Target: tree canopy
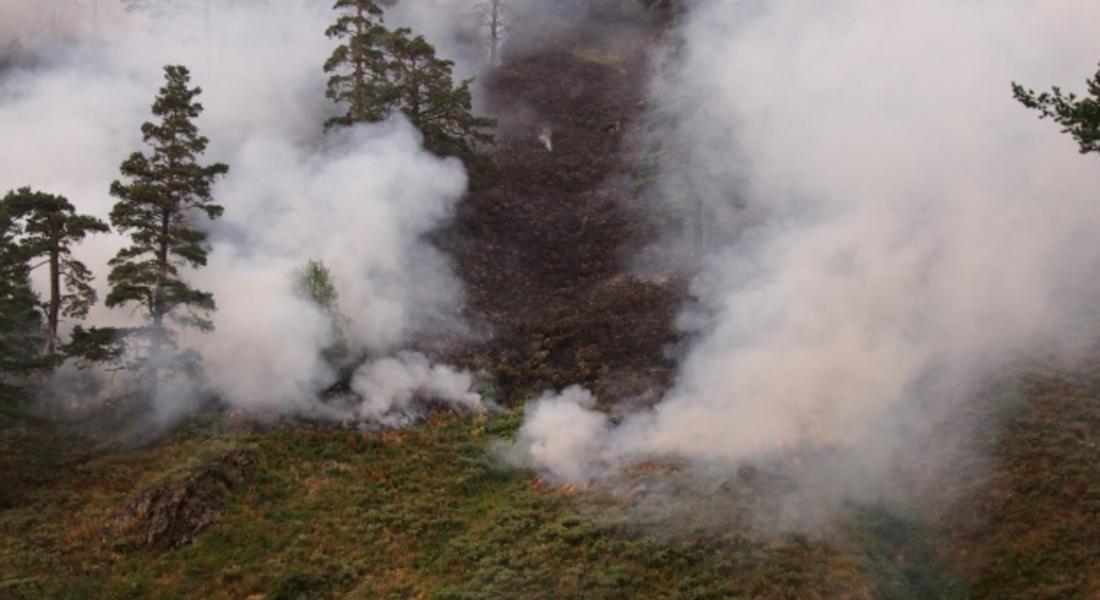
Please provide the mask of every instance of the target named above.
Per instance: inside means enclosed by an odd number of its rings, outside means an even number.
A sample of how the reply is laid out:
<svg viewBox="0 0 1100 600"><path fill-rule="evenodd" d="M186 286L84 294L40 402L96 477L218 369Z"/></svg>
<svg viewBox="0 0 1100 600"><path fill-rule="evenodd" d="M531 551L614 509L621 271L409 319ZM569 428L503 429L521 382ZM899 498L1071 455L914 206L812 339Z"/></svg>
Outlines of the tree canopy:
<svg viewBox="0 0 1100 600"><path fill-rule="evenodd" d="M472 158L480 147L494 142L489 130L497 124L494 119L478 117L472 114L472 99L469 87L472 80L465 80L455 85L452 78L453 61L437 58L435 49L421 36L412 37L410 29L397 29L388 40L386 51L388 56L383 85L391 89L387 96L391 110L400 110L424 134L426 148L436 154Z"/></svg>
<svg viewBox="0 0 1100 600"><path fill-rule="evenodd" d="M174 367L175 334L164 322L169 319L181 326L210 330L212 325L205 315L216 308L212 294L193 288L183 277L182 268L197 268L206 265L208 251L205 232L199 227L198 216L216 220L224 211L212 198L212 184L217 177L228 172L228 166L220 163L202 165L197 160L206 150L208 139L200 135L194 122L204 108L195 100L202 88L189 88L190 74L184 66L166 66L165 71L166 83L155 99L152 112L160 120L142 124L143 138L152 151L148 154L136 152L123 162L120 170L125 180L112 183L111 194L119 199L110 215L112 224L119 232L129 234L130 245L121 249L111 261L110 290L106 302L110 308L134 303L144 311L149 326L132 330L131 334L147 338L147 351L141 358L154 395L161 366Z"/></svg>
<svg viewBox="0 0 1100 600"><path fill-rule="evenodd" d="M22 222L22 235L18 243L28 260L44 259L44 265L48 266L49 296L46 301L46 354L53 355L57 351L59 325L61 316L80 319L86 317L90 308L97 300L97 294L91 284L93 277L87 266L72 255L72 248L89 234L109 231L107 224L94 217L78 214L70 201L62 196L21 188L6 195L0 203L12 218Z"/></svg>
<svg viewBox="0 0 1100 600"><path fill-rule="evenodd" d="M28 255L18 243L19 228L16 220L4 207L0 207L0 392L16 387L20 379L47 364L41 353L44 338L39 307L39 299L31 287Z"/></svg>
<svg viewBox="0 0 1100 600"><path fill-rule="evenodd" d="M1055 85L1049 92L1037 93L1016 83L1012 84L1013 92L1016 99L1026 107L1039 111L1040 118L1053 120L1063 127L1062 131L1071 135L1079 143L1079 149L1082 154L1100 152L1100 70L1087 82L1087 97L1078 97L1074 92L1067 93Z"/></svg>
<svg viewBox="0 0 1100 600"><path fill-rule="evenodd" d="M345 126L382 120L394 112L401 112L422 132L427 149L439 155L453 155L473 160L481 147L494 141L490 129L496 125L496 120L473 115L469 79L455 84L452 73L454 62L437 57L435 49L421 36L413 36L409 28L390 30L384 26L381 8L370 0L338 0L333 8L341 13L335 24L326 31L327 36L341 41L324 65L324 72L331 74L325 96L344 107L344 113L326 121L326 127Z"/></svg>
<svg viewBox="0 0 1100 600"><path fill-rule="evenodd" d="M379 121L386 117L388 108L379 86L369 84L385 69L385 57L382 51L389 33L382 24L382 10L371 0L338 0L333 9L341 12L335 23L326 30L326 37L342 41L333 52L324 65L324 72L330 75L327 85L326 97L337 103L346 106L346 112L327 121L326 128L352 125L357 123Z"/></svg>

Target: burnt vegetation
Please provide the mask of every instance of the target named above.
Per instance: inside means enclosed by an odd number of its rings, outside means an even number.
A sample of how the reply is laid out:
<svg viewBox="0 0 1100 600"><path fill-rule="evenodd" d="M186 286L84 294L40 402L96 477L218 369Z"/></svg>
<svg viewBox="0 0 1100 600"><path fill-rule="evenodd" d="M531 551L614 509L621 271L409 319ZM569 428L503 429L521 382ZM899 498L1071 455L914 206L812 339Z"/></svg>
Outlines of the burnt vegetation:
<svg viewBox="0 0 1100 600"><path fill-rule="evenodd" d="M530 390L580 383L593 387L601 397L633 397L668 385L673 366L670 350L679 341L672 322L682 295L682 283L673 277L643 277L624 267L630 255L655 238L651 222L642 211L632 208L624 181L631 166L625 131L646 111L645 82L650 67L648 49L662 30L652 15L624 8L606 15L594 15L540 41L538 32L520 34L524 48L513 53L503 46L504 63L485 82L491 109L503 115L500 138L492 156L493 165L462 205L454 229L446 234L443 246L453 252L468 288L470 313L492 326L492 339L482 349L483 366L496 375L508 401L515 402Z"/></svg>

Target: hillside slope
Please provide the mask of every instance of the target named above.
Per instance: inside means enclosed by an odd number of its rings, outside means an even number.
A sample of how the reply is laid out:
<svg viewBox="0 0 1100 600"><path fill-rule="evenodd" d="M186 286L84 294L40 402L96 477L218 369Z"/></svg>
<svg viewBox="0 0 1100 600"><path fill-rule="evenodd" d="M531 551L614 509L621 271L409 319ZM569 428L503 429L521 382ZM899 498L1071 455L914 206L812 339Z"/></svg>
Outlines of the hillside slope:
<svg viewBox="0 0 1100 600"><path fill-rule="evenodd" d="M757 542L736 531L674 536L638 525L619 502L567 488L550 488L525 473L502 465L490 452L495 440L515 427L516 416L471 422L440 414L418 429L379 435L295 426L242 435L198 420L149 449L103 452L46 434L4 440L53 449L54 457L5 473L6 490L18 486L20 493L6 496L0 520L0 598L210 597L215 598L411 598L834 597L872 597L858 555L826 544L799 539ZM170 495L205 494L187 485L231 452L251 456L242 482L223 494L206 494L204 501L219 517L192 541L178 546L145 543L144 535L119 537L104 525L126 519L126 507L145 490L170 489ZM138 528L142 534L162 530L155 524Z"/></svg>
<svg viewBox="0 0 1100 600"><path fill-rule="evenodd" d="M660 40L660 26L636 15L610 15L603 19L553 25L556 35L530 38L485 84L489 105L504 121L492 165L478 175L453 227L438 234L438 244L452 255L468 291L467 317L482 337L472 345L450 348L457 361L488 373L509 409L472 420L441 412L409 431L366 432L325 424L288 422L260 427L237 413L215 412L194 416L154 443L137 447L85 433L89 429L14 418L0 427L0 598L734 598L1100 598L1100 387L1094 373L1043 373L1022 381L1013 377L970 409L974 441L925 510L899 516L879 507L848 506L831 529L808 534L761 532L740 510L767 473L744 472L718 486L678 486L676 465L640 465L612 490L552 486L503 459L519 424L523 400L545 389L582 382L610 402L644 400L662 392L674 376L675 314L687 295L680 280L638 276L625 267L634 250L654 240L653 226L630 201L628 133L645 111L650 54ZM658 482L671 494L658 510L638 510L648 484ZM545 127L551 131L552 150L538 138Z"/></svg>

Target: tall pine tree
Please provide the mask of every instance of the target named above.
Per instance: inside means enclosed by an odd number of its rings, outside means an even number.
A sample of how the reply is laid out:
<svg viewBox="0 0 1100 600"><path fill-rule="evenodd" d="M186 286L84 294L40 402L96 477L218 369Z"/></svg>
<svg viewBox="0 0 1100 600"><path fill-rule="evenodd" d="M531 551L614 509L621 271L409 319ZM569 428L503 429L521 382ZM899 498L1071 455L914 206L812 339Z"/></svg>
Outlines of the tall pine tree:
<svg viewBox="0 0 1100 600"><path fill-rule="evenodd" d="M121 164L121 172L126 182L116 181L111 185L111 194L119 199L109 216L117 231L130 234L131 245L121 250L110 262L108 307L137 304L149 319L146 327L133 330L132 336L145 337L144 374L150 393L155 397L162 368L177 368L175 334L165 323L169 319L181 326L210 330L213 325L203 316L216 307L212 294L192 288L182 277L181 268L205 266L208 252L205 233L198 227L198 217L217 219L224 209L213 201L211 190L214 179L228 172L228 165L218 163L205 166L198 162L209 141L199 134L194 122L204 108L194 99L202 93L200 87L189 88L190 74L184 66L166 66L166 81L155 100L152 111L159 121L143 123L142 130L144 140L152 149L148 155L136 152Z"/></svg>
<svg viewBox="0 0 1100 600"><path fill-rule="evenodd" d="M72 255L72 248L89 234L109 231L107 224L93 217L77 214L73 205L62 196L33 191L29 188L22 188L6 195L0 203L12 218L22 221L23 229L20 244L29 260L43 259L43 265L48 266L49 296L46 301L46 355L55 356L58 346L58 333L61 317L84 318L97 299L97 294L91 284L93 278L89 269Z"/></svg>
<svg viewBox="0 0 1100 600"><path fill-rule="evenodd" d="M382 10L371 0L337 0L333 8L341 13L336 22L326 30L326 37L342 41L324 65L324 72L330 75L327 86L326 97L347 107L345 114L329 119L325 127L348 126L358 123L379 121L386 117L388 109L383 89L371 84L377 80L385 65L385 58L381 49L390 35L382 24Z"/></svg>

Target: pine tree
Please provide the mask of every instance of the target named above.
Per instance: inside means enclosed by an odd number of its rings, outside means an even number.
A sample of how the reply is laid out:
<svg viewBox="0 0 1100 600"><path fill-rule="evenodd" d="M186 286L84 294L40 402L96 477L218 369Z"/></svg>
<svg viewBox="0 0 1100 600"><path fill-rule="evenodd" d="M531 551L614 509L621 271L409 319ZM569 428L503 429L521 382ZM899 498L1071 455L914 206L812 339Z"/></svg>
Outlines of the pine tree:
<svg viewBox="0 0 1100 600"><path fill-rule="evenodd" d="M27 254L17 241L20 231L17 222L4 208L0 207L0 392L6 392L18 386L18 381L37 370L47 367L50 363L40 354L43 338L39 298L33 291L30 282L30 266Z"/></svg>
<svg viewBox="0 0 1100 600"><path fill-rule="evenodd" d="M426 148L439 155L454 155L473 160L481 146L493 143L493 136L487 131L497 124L494 119L476 117L471 113L472 101L469 86L472 80L466 80L455 86L452 75L453 62L438 58L434 48L420 36L413 37L407 27L391 31L382 26L382 10L372 0L338 0L333 8L341 12L337 22L325 32L329 37L347 41L337 47L324 66L325 72L331 74L326 94L333 101L346 107L346 113L326 121L326 127L354 125L358 123L381 121L394 112L402 112L424 135Z"/></svg>
<svg viewBox="0 0 1100 600"><path fill-rule="evenodd" d="M72 247L84 239L88 234L109 231L107 224L94 217L76 214L74 206L64 197L21 188L6 195L0 203L12 218L24 222L20 246L30 260L45 259L43 264L48 266L49 296L46 302L46 356L54 356L57 350L59 325L62 316L83 319L97 299L97 294L91 284L93 278L89 269L72 255Z"/></svg>
<svg viewBox="0 0 1100 600"><path fill-rule="evenodd" d="M495 119L476 117L471 113L472 101L469 85L473 80L465 80L455 87L452 77L453 61L438 58L434 48L421 36L412 37L409 29L397 29L387 41L386 85L391 91L388 95L391 110L400 110L423 133L427 149L441 156L454 155L473 160L480 147L493 143L493 135L487 131L496 125Z"/></svg>
<svg viewBox="0 0 1100 600"><path fill-rule="evenodd" d="M212 324L202 315L216 308L212 294L192 288L182 277L180 268L205 266L208 252L205 233L197 228L196 218L201 215L216 220L224 210L212 200L211 187L216 177L228 172L228 166L220 163L204 166L197 163L208 144L193 122L204 108L195 99L201 92L200 88L189 88L190 74L184 66L166 66L166 84L160 90L151 110L160 121L142 125L143 140L151 147L151 154L134 153L121 164L121 173L128 182L115 181L111 187L111 194L119 199L109 216L117 231L130 234L131 245L121 250L110 262L110 292L105 302L110 308L134 303L142 308L148 320L146 327L133 330L132 334L145 338L148 344L144 367L149 391L155 397L161 366L176 368L175 335L164 322L169 319L181 325L210 331Z"/></svg>
<svg viewBox="0 0 1100 600"><path fill-rule="evenodd" d="M59 349L64 358L74 358L79 366L86 366L90 364L99 364L110 365L112 371L123 367L117 366L125 361L127 350L127 339L140 333L142 328L93 327L86 329L77 324L70 335L69 341ZM136 368L141 364L131 365Z"/></svg>
<svg viewBox="0 0 1100 600"><path fill-rule="evenodd" d="M386 117L388 109L384 90L376 84L385 67L385 57L381 49L390 34L382 24L382 10L371 0L337 0L333 8L341 13L336 22L326 30L326 37L343 41L334 51L324 66L324 72L330 74L325 97L347 106L346 114L328 119L325 127L348 126L358 123L380 121Z"/></svg>
<svg viewBox="0 0 1100 600"><path fill-rule="evenodd" d="M1071 135L1079 143L1079 149L1082 154L1100 152L1100 70L1093 77L1087 81L1088 97L1080 98L1074 93L1065 93L1058 87L1052 88L1051 92L1044 92L1039 94L1016 83L1011 84L1015 98L1025 106L1040 112L1040 118L1053 120L1063 127L1063 132Z"/></svg>

